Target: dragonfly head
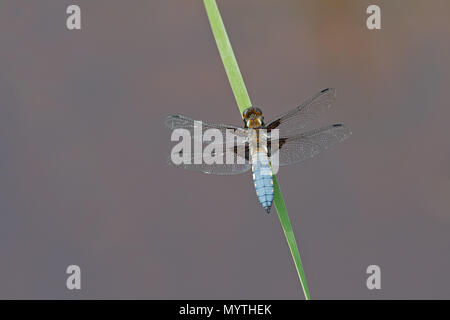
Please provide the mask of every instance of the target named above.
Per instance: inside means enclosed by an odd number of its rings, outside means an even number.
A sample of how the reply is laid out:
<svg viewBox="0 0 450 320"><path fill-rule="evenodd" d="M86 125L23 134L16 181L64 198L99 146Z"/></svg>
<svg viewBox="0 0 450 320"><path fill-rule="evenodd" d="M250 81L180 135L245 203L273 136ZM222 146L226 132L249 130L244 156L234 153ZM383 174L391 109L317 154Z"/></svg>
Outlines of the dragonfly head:
<svg viewBox="0 0 450 320"><path fill-rule="evenodd" d="M258 128L263 126L264 124L264 118L262 115L262 110L256 107L251 107L246 109L243 113L243 119L245 124L245 128Z"/></svg>

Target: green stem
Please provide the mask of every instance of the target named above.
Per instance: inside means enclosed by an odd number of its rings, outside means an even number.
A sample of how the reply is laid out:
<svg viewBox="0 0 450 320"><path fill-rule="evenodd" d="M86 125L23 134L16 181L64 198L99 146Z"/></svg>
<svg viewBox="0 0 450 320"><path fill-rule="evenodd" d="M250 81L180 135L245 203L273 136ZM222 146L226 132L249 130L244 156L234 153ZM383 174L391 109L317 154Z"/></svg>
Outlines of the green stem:
<svg viewBox="0 0 450 320"><path fill-rule="evenodd" d="M218 8L215 0L204 0L204 3L210 23L211 27L222 61L236 100L242 116L244 110L252 106L249 96L238 65L230 42Z"/></svg>
<svg viewBox="0 0 450 320"><path fill-rule="evenodd" d="M242 116L244 110L251 106L251 102L244 82L223 23L220 13L215 0L204 0L204 3L214 37L216 41L219 52L235 98ZM273 176L274 188L274 203L288 244L295 264L305 297L308 301L310 298L309 291L299 252L284 200L275 176Z"/></svg>
<svg viewBox="0 0 450 320"><path fill-rule="evenodd" d="M310 300L310 296L309 289L307 284L306 277L301 260L299 252L294 234L289 217L285 204L284 199L282 194L277 180L275 176L273 176L274 188L274 203L277 210L280 221L287 241L294 261L306 300Z"/></svg>

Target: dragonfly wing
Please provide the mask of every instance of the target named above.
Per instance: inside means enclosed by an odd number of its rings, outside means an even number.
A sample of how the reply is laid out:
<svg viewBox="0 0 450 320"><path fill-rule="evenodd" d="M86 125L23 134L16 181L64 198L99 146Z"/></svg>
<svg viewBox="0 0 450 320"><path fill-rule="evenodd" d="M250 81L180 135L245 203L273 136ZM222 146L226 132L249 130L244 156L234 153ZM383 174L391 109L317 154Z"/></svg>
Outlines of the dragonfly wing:
<svg viewBox="0 0 450 320"><path fill-rule="evenodd" d="M185 116L181 115L172 115L167 117L165 121L165 125L169 128L174 130L177 129L185 129L189 131L192 139L195 140L201 140L206 130L211 129L217 129L221 132L223 139L227 139L226 138L227 131L239 137L246 138L248 137L248 130L238 127L232 125L218 124L211 124L204 122L195 120ZM195 131L201 134L197 137L193 135Z"/></svg>
<svg viewBox="0 0 450 320"><path fill-rule="evenodd" d="M201 151L206 150L207 143L203 140L205 131L209 129L215 129L219 130L222 136L223 140L215 143L214 158L222 160L218 162L205 161L205 156L208 157L207 153L203 154L202 152L196 153L189 151L183 158L183 162L176 164L172 161L173 157L181 158L183 154L179 152L170 156L168 160L168 165L179 167L190 170L199 171L210 174L225 175L230 175L243 173L249 170L251 166L245 154L245 143L248 139L249 134L249 130L231 125L219 124L211 124L191 119L182 115L172 115L166 118L165 125L171 129L185 129L189 131L192 141L196 141L201 143ZM232 148L226 148L227 133L230 133L238 137L237 145L233 139ZM231 159L232 156L235 160L228 163L227 159ZM199 136L195 136L195 132L199 132Z"/></svg>
<svg viewBox="0 0 450 320"><path fill-rule="evenodd" d="M314 130L298 135L279 139L279 150L278 154L279 164L281 166L298 163L306 159L311 158L325 150L331 146L348 138L351 134L351 130L343 124L335 124L329 126ZM275 148L271 153L272 157L275 156Z"/></svg>
<svg viewBox="0 0 450 320"><path fill-rule="evenodd" d="M188 170L199 171L209 174L224 175L231 175L240 174L248 171L252 167L248 159L248 146L235 146L229 149L225 149L224 145L218 144L215 150L210 153L192 153L188 152L184 157L184 161L179 164L175 164L172 160L174 157L181 158L183 157L182 151L172 154L167 161L170 166L180 167ZM219 162L213 162L213 158L222 160ZM226 161L232 159L232 161Z"/></svg>
<svg viewBox="0 0 450 320"><path fill-rule="evenodd" d="M328 88L323 90L303 103L298 107L280 116L266 125L266 129L279 129L279 137L286 137L298 134L300 129L304 128L311 120L315 119L323 112L329 109L336 96L336 90L332 88Z"/></svg>

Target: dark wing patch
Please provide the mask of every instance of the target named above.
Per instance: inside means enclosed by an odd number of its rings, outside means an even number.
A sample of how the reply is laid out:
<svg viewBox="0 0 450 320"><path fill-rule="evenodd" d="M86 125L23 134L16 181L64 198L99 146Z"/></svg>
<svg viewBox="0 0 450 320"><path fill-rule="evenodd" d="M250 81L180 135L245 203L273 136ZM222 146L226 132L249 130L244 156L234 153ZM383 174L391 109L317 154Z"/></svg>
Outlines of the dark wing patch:
<svg viewBox="0 0 450 320"><path fill-rule="evenodd" d="M243 154L245 158L246 161L249 161L249 154L250 156L249 146L247 145L243 146L243 145L239 146L235 146L233 147L233 151L236 156L242 155ZM242 149L243 147L244 149L244 150Z"/></svg>

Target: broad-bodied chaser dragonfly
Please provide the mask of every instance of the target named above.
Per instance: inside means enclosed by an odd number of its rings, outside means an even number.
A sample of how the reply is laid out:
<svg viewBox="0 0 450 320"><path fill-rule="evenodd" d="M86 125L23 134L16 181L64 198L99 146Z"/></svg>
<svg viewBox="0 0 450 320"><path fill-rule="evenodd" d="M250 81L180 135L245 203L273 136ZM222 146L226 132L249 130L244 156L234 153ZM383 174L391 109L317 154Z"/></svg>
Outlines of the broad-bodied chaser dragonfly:
<svg viewBox="0 0 450 320"><path fill-rule="evenodd" d="M276 146L278 166L283 166L300 162L316 155L333 145L351 136L351 130L343 124L334 124L307 132L300 132L304 127L321 113L329 108L335 99L336 93L335 89L328 88L323 90L296 108L274 119L266 124L261 110L256 107L250 107L243 112L244 128L222 124L210 124L197 121L181 115L174 115L167 117L165 124L171 129L184 129L189 132L193 143L197 142L204 143L203 133L210 129L214 129L224 136L230 132L237 136L243 138L230 148L228 144L223 143L219 149L213 152L216 157L219 153L224 156L237 156L241 161L226 162L220 161L206 163L197 159L202 159L203 148L189 152L173 150L168 162L175 166L211 174L224 175L240 174L252 169L254 183L258 199L268 214L271 208L274 196L272 174L272 164ZM175 155L180 156L185 152L188 161L176 164L172 160ZM199 139L195 134L199 129L201 134ZM274 136L275 129L279 129Z"/></svg>

